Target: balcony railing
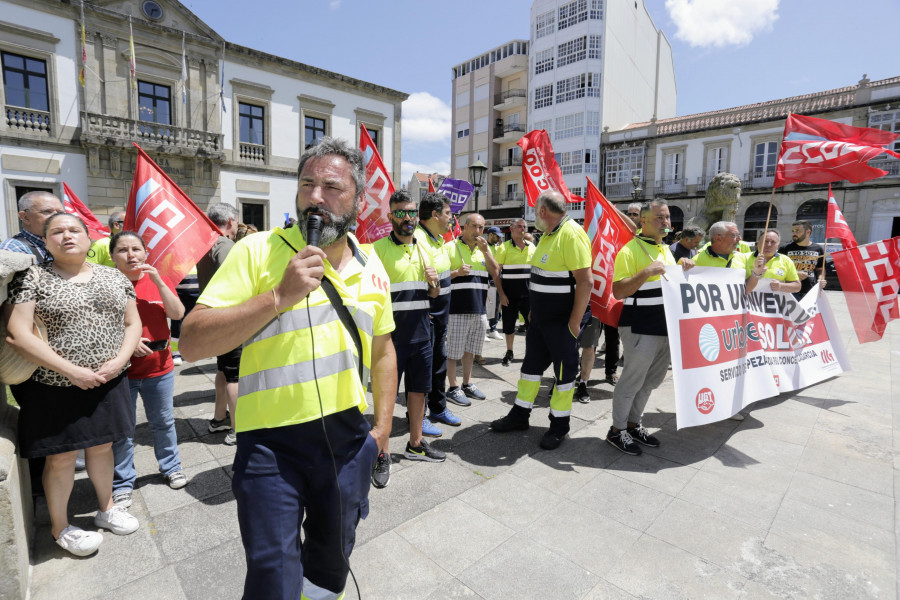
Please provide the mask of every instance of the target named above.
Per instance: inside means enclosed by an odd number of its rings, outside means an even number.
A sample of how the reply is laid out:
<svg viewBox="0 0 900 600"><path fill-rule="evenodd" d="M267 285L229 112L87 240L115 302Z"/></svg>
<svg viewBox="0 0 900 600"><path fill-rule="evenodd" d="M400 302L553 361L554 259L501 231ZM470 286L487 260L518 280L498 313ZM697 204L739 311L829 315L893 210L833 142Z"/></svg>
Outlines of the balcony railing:
<svg viewBox="0 0 900 600"><path fill-rule="evenodd" d="M492 207L501 206L505 204L514 204L520 206L524 203L524 193L519 192L517 193L497 194L492 197L491 204Z"/></svg>
<svg viewBox="0 0 900 600"><path fill-rule="evenodd" d="M606 196L612 198L619 198L632 197L634 189L634 185L630 182L612 183L608 183L606 186ZM639 183L639 187L644 188L644 182ZM640 197L639 198L643 196L643 189Z"/></svg>
<svg viewBox="0 0 900 600"><path fill-rule="evenodd" d="M499 138L504 136L510 132L526 132L526 125L523 123L511 123L500 126L494 127L494 138Z"/></svg>
<svg viewBox="0 0 900 600"><path fill-rule="evenodd" d="M266 149L265 145L256 144L250 143L240 142L239 147L239 159L244 160L261 163L265 162L266 156Z"/></svg>
<svg viewBox="0 0 900 600"><path fill-rule="evenodd" d="M510 89L495 95L494 100L494 105L505 103L507 99L514 98L527 98L527 90L523 89Z"/></svg>
<svg viewBox="0 0 900 600"><path fill-rule="evenodd" d="M223 135L215 133L173 126L92 113L84 113L83 137L85 141L107 145L130 146L131 142L143 143L157 151L178 154L190 153L195 154L219 155L222 151Z"/></svg>
<svg viewBox="0 0 900 600"><path fill-rule="evenodd" d="M6 121L8 129L13 131L33 133L48 135L51 133L50 120L50 113L47 111L43 111L6 105Z"/></svg>
<svg viewBox="0 0 900 600"><path fill-rule="evenodd" d="M500 171L506 168L515 167L521 167L522 163L522 159L520 155L511 159L504 159L499 161L495 163L493 171Z"/></svg>
<svg viewBox="0 0 900 600"><path fill-rule="evenodd" d="M896 177L900 176L900 160L893 158L879 158L868 162L869 166L887 171L889 173L884 177Z"/></svg>
<svg viewBox="0 0 900 600"><path fill-rule="evenodd" d="M654 193L662 195L668 195L681 194L685 192L685 178L676 178L672 179L656 180L654 188Z"/></svg>
<svg viewBox="0 0 900 600"><path fill-rule="evenodd" d="M745 179L750 180L752 189L753 188L771 187L774 183L775 169L769 169L767 170L757 170L745 175Z"/></svg>
<svg viewBox="0 0 900 600"><path fill-rule="evenodd" d="M702 193L706 191L709 184L715 176L713 175L705 175L697 178L697 185L696 189L697 193Z"/></svg>

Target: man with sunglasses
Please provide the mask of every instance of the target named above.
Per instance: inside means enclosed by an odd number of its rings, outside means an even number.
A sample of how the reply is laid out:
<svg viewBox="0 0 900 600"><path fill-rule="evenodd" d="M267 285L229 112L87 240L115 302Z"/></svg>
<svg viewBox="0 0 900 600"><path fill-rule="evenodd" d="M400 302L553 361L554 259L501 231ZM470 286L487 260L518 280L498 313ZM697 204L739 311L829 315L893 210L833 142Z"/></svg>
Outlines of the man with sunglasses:
<svg viewBox="0 0 900 600"><path fill-rule="evenodd" d="M398 190L390 198L390 211L391 233L375 242L373 246L389 277L395 329L391 335L397 358L398 385L401 378L405 379L409 428L409 439L404 454L407 459L430 462L443 462L446 458L444 453L432 448L423 437L423 421L425 417L425 395L431 391L432 349L429 299L438 295L440 288L437 273L432 264L429 250L413 236L418 220L418 209L406 190ZM385 444L382 448L373 471L372 480L376 488L383 488L388 484L390 473L390 448Z"/></svg>
<svg viewBox="0 0 900 600"><path fill-rule="evenodd" d="M109 245L112 237L123 230L124 226L125 214L123 211L116 211L109 216L108 225L110 232L110 236L101 238L95 241L92 246L87 259L90 262L115 268L115 264L110 255L109 250Z"/></svg>

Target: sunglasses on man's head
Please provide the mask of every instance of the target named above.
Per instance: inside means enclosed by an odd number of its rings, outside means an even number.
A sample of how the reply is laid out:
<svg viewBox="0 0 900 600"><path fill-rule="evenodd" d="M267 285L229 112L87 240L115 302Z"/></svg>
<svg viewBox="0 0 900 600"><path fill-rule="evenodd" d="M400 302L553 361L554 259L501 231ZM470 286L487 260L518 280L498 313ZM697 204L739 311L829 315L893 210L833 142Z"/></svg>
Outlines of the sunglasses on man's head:
<svg viewBox="0 0 900 600"><path fill-rule="evenodd" d="M392 211L393 216L398 219L402 219L408 216L411 218L416 218L418 214L418 209L408 209L404 210L402 209L398 209Z"/></svg>

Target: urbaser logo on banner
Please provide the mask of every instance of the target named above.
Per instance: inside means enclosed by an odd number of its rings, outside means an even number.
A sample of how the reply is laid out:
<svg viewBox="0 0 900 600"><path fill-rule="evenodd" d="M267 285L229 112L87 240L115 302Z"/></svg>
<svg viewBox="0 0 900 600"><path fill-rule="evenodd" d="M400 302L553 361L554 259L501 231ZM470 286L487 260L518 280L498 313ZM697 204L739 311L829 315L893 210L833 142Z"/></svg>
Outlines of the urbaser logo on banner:
<svg viewBox="0 0 900 600"><path fill-rule="evenodd" d="M715 406L715 398L713 392L708 388L703 388L697 393L696 400L696 406L699 412L705 415L711 413Z"/></svg>

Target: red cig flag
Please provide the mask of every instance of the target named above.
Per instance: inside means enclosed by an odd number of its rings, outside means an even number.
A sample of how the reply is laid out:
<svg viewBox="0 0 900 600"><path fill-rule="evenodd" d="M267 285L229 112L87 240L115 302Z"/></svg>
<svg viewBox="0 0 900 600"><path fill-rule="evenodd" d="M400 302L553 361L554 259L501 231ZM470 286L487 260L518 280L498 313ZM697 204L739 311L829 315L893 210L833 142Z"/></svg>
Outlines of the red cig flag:
<svg viewBox="0 0 900 600"><path fill-rule="evenodd" d="M64 181L63 184L63 202L64 208L67 213L74 214L80 217L88 227L89 231L89 235L92 240L96 240L111 235L108 227L100 222L90 210L78 197Z"/></svg>
<svg viewBox="0 0 900 600"><path fill-rule="evenodd" d="M898 288L900 288L900 237L894 238L835 252L832 256L858 340L861 344L881 339L889 321L900 318L900 307L898 307Z"/></svg>
<svg viewBox="0 0 900 600"><path fill-rule="evenodd" d="M888 172L866 165L869 160L885 152L899 159L900 154L883 147L897 139L898 135L877 129L855 127L817 118L791 114L786 121L781 148L776 167L774 187L780 187L795 182L821 184L842 180L858 183L884 176Z"/></svg>
<svg viewBox="0 0 900 600"><path fill-rule="evenodd" d="M161 277L174 288L212 246L222 233L193 202L138 145L134 144L138 151L137 161L131 190L126 210L125 231L136 231L146 243L148 254L146 263L157 268Z"/></svg>
<svg viewBox="0 0 900 600"><path fill-rule="evenodd" d="M855 237L836 202L829 184L828 206L826 226L826 239L832 239L836 238L841 240L843 249L847 249L857 246Z"/></svg>
<svg viewBox="0 0 900 600"><path fill-rule="evenodd" d="M567 202L581 202L582 198L574 199L567 188L560 169L556 161L548 135L545 130L533 130L521 138L517 143L523 150L522 171L522 178L528 205L533 207L537 198L541 193L552 189L557 191L565 197Z"/></svg>
<svg viewBox="0 0 900 600"><path fill-rule="evenodd" d="M358 214L356 236L361 243L372 243L388 234L391 230L391 224L389 218L389 199L396 189L385 167L376 147L364 125L360 123L360 148L364 156L366 182L365 189L363 210Z"/></svg>
<svg viewBox="0 0 900 600"><path fill-rule="evenodd" d="M623 306L622 301L616 299L612 294L615 257L618 252L633 236L632 232L625 224L621 216L596 187L588 177L585 201L585 215L584 226L592 245L592 272L593 282L590 301L592 315L607 325L617 326Z"/></svg>

